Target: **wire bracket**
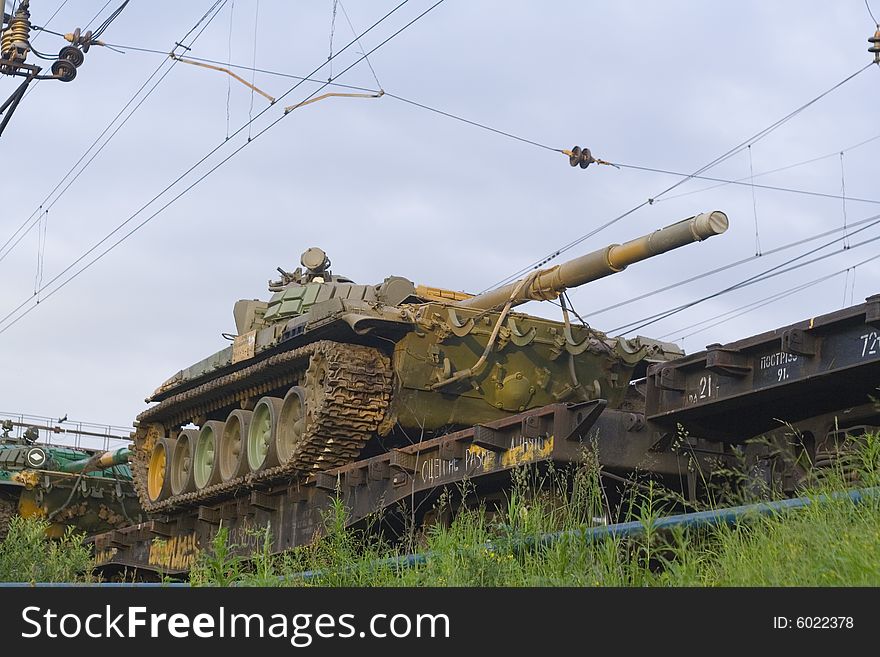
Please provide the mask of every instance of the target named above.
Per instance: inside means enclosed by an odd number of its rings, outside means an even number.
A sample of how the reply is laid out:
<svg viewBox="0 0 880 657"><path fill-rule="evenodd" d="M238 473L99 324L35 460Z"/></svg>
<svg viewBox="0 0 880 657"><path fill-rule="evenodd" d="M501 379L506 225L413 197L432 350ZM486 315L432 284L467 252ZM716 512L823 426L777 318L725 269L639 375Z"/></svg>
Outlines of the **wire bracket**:
<svg viewBox="0 0 880 657"><path fill-rule="evenodd" d="M350 93L330 92L290 106L286 107L284 111L285 115L294 110L300 107L323 100L330 97L364 98L381 98L385 93L381 88L378 92L370 94L364 93Z"/></svg>
<svg viewBox="0 0 880 657"><path fill-rule="evenodd" d="M225 73L267 99L272 104L276 103L276 98L265 92L239 76L228 68L212 65L184 58L171 52L168 56L172 59L179 62L196 66Z"/></svg>

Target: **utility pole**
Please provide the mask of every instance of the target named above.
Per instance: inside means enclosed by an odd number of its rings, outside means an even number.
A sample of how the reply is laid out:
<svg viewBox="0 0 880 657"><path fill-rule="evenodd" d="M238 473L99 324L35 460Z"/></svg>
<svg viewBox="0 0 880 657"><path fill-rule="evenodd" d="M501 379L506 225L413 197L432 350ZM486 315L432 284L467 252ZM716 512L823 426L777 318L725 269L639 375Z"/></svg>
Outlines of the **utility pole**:
<svg viewBox="0 0 880 657"><path fill-rule="evenodd" d="M3 20L0 32L0 75L4 75L24 78L20 85L0 106L0 136L19 105L32 81L53 79L68 82L74 80L78 67L84 62L84 55L91 45L104 45L90 32L81 35L79 28L63 37L72 44L62 47L56 58L40 53L31 45L30 36L32 30L41 28L33 25L30 20L30 0L22 0L13 14L3 13ZM26 61L31 53L40 58L53 61L50 68L51 74L43 74L41 67Z"/></svg>

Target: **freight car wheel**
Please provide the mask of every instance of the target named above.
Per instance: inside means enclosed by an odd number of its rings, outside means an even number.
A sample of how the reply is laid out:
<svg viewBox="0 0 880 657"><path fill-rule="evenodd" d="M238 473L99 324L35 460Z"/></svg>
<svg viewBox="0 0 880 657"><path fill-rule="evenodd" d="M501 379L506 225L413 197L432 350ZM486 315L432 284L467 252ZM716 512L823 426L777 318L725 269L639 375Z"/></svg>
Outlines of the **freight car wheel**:
<svg viewBox="0 0 880 657"><path fill-rule="evenodd" d="M252 411L240 410L233 410L227 418L219 444L219 460L221 480L225 482L238 478L247 473L248 467L246 452L247 438L252 415Z"/></svg>
<svg viewBox="0 0 880 657"><path fill-rule="evenodd" d="M178 436L177 442L172 453L170 471L171 492L174 496L184 493L192 492L195 488L193 465L193 452L198 435L198 431L193 429L183 429Z"/></svg>
<svg viewBox="0 0 880 657"><path fill-rule="evenodd" d="M269 455L269 446L274 440L275 435L282 404L282 399L274 397L263 397L256 403L247 436L247 460L252 473L278 464Z"/></svg>
<svg viewBox="0 0 880 657"><path fill-rule="evenodd" d="M17 516L17 505L10 499L0 494L0 541L3 541L7 536L9 525L13 517Z"/></svg>

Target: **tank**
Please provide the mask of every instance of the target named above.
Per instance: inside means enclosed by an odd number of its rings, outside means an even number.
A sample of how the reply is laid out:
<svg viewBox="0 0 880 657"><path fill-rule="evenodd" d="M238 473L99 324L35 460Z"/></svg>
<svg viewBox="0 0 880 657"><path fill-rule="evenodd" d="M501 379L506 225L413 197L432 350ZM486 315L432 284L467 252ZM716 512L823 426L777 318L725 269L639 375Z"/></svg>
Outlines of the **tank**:
<svg viewBox="0 0 880 657"><path fill-rule="evenodd" d="M729 220L722 211L699 214L623 244L614 244L550 268L537 270L506 286L478 295L419 285L395 275L376 285L360 285L331 271L331 262L322 249L312 247L302 254L301 266L291 273L279 268L280 278L269 282L270 300L240 300L234 305L235 334L224 334L231 344L170 377L146 401L153 405L136 418L132 470L141 502L146 511L156 513L219 498L243 487L266 487L278 480L303 477L399 446L548 404L606 399L609 408L624 408L634 393L630 381L643 374L648 364L683 355L675 345L646 338L611 337L583 323L573 322L564 302L560 321L514 311L526 301L552 301L569 289L624 270L630 264L726 232Z"/></svg>
<svg viewBox="0 0 880 657"><path fill-rule="evenodd" d="M38 430L32 426L19 437L11 437L12 421L2 423L0 439L0 540L6 536L10 519L15 516L45 518L50 524L49 537L59 537L69 525L86 534L93 534L140 521L141 511L132 482L131 472L128 465L130 450L126 447L108 451L94 451L62 446L37 443Z"/></svg>

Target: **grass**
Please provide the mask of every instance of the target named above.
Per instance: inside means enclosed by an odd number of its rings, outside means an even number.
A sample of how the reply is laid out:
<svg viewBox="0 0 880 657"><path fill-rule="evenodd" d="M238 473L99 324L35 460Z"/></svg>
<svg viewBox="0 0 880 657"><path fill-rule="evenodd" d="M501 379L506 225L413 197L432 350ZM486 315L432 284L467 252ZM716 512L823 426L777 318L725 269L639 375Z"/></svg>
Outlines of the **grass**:
<svg viewBox="0 0 880 657"><path fill-rule="evenodd" d="M438 517L453 515L450 524L439 523L408 532L405 538L391 543L371 533L346 529L346 507L337 500L324 518L325 534L312 544L272 556L269 530L256 530L257 550L246 560L238 556L223 527L208 548L201 553L190 579L195 586L646 586L879 586L880 574L880 497L869 498L858 504L838 498L796 510L744 518L738 524L691 531L659 532L652 528L652 521L671 512L682 501L651 481L633 488L624 502L624 519L641 522L645 531L635 539L614 538L590 544L571 535L549 544L537 540L548 532L589 528L608 511L596 464L587 463L572 471L538 473L532 469L517 470L504 509L492 513L484 508L456 509L456 501L472 491L464 490L444 493L438 502ZM61 540L45 541L45 521L15 518L0 548L0 580L21 582L90 581L91 558L81 536L69 532ZM859 487L880 486L880 436L867 436L858 456ZM803 494L813 498L853 487L841 473L834 473ZM411 553L426 555L424 561L411 567L402 562ZM725 497L724 505L738 501Z"/></svg>
<svg viewBox="0 0 880 657"><path fill-rule="evenodd" d="M880 499L870 498L857 505L846 499L835 499L796 510L745 518L739 524L695 531L656 532L651 521L669 512L676 497L652 483L636 489L626 503L625 519L642 522L645 531L638 539L610 539L590 544L571 536L538 548L536 539L551 531L583 529L604 513L605 503L596 467L585 466L573 472L538 475L534 470L518 470L505 510L493 515L481 508L458 511L450 525L436 524L393 544L361 532L345 529L345 507L337 501L325 518L325 535L313 544L274 557L269 554L270 537L265 529L260 534L263 547L248 563L233 556L224 534L218 535L212 550L203 553L191 577L195 585L312 586L865 586L880 586ZM868 436L859 454L859 487L880 485L880 437ZM841 473L831 473L824 481L803 493L812 498L853 487ZM408 568L400 563L403 557L415 551L427 556L425 562ZM438 504L451 506L451 496L444 496Z"/></svg>
<svg viewBox="0 0 880 657"><path fill-rule="evenodd" d="M0 544L0 581L9 582L80 582L91 581L90 573L93 561L89 548L83 543L84 535L68 531L59 539L47 540L45 535L50 523L38 518L15 517L11 520L7 536Z"/></svg>

